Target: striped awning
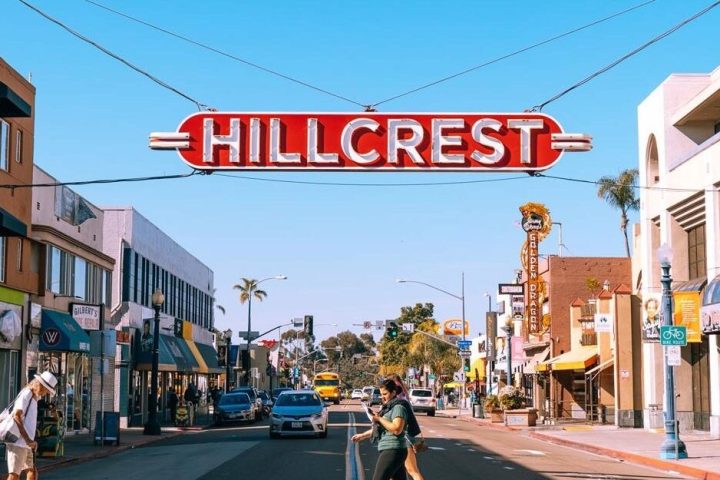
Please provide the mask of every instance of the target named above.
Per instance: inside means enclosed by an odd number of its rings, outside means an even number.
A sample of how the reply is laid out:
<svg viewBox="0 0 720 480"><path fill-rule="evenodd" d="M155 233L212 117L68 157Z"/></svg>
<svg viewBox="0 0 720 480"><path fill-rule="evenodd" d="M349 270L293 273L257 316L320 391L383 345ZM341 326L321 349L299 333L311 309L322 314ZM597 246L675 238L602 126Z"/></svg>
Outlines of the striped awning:
<svg viewBox="0 0 720 480"><path fill-rule="evenodd" d="M553 371L584 370L597 362L598 356L598 351L597 346L590 345L588 346L582 346L571 350L565 353L550 359L537 365L536 371L541 372L553 370Z"/></svg>
<svg viewBox="0 0 720 480"><path fill-rule="evenodd" d="M707 277L701 277L687 281L673 282L671 290L674 292L701 292L705 286L707 281Z"/></svg>
<svg viewBox="0 0 720 480"><path fill-rule="evenodd" d="M720 303L720 275L711 280L707 285L704 292L703 299L703 306L707 305L711 305Z"/></svg>

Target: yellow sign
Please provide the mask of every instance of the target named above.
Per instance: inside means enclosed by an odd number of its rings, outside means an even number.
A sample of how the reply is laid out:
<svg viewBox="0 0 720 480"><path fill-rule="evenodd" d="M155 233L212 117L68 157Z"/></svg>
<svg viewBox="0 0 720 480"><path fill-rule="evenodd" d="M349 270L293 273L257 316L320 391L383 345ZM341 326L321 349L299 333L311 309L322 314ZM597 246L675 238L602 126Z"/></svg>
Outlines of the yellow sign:
<svg viewBox="0 0 720 480"><path fill-rule="evenodd" d="M542 314L542 307L545 296L545 286L539 270L539 244L550 232L552 223L549 211L543 204L529 202L519 208L522 214L522 227L528 236L521 252L521 261L527 276L527 293L526 302L527 328L530 334L542 333L544 329Z"/></svg>
<svg viewBox="0 0 720 480"><path fill-rule="evenodd" d="M462 328L463 323L462 319L448 319L443 324L443 335L456 335L460 336L463 335ZM465 335L469 335L469 329L467 319L465 322Z"/></svg>
<svg viewBox="0 0 720 480"><path fill-rule="evenodd" d="M681 291L683 292L673 292L674 307L673 315L674 325L682 326L686 326L687 330L687 343L697 343L701 342L701 326L700 319L701 297L700 292L693 291L689 292Z"/></svg>

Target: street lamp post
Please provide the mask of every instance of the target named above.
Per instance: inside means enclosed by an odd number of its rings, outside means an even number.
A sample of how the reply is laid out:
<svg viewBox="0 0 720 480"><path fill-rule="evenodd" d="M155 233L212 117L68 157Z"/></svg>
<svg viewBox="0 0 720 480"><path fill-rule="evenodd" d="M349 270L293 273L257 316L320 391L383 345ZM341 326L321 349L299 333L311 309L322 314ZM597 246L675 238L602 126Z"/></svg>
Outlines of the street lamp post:
<svg viewBox="0 0 720 480"><path fill-rule="evenodd" d="M246 342L247 342L246 348L247 362L247 370L245 373L245 377L246 385L250 385L251 360L250 349L251 337L250 339L251 331L251 307L253 292L248 292L248 322ZM277 276L268 277L263 279L256 282L255 285L256 286L263 282L274 279L279 280L286 280L288 276L282 275L275 275Z"/></svg>
<svg viewBox="0 0 720 480"><path fill-rule="evenodd" d="M506 362L507 374L506 376L507 386L510 386L512 383L512 360L511 358L512 354L512 350L511 341L514 327L513 326L512 317L509 317L503 329L506 334L506 343L507 357Z"/></svg>
<svg viewBox="0 0 720 480"><path fill-rule="evenodd" d="M487 372L486 391L487 395L491 395L492 385L492 380L494 356L494 344L491 344L491 336L489 331L486 331L486 349ZM490 293L486 292L484 294L488 299L488 315L492 314L492 297ZM486 328L488 325L488 320L486 316ZM494 338L494 334L492 337Z"/></svg>
<svg viewBox="0 0 720 480"><path fill-rule="evenodd" d="M461 273L461 295L457 295L435 286L424 282L412 280L400 279L395 280L398 283L415 283L423 285L446 294L461 301L462 307L462 327L461 325L462 340L465 341L465 303L464 272ZM462 382L462 388L461 390L462 396L459 403L459 414L462 410L462 405L465 395L465 373L463 368L461 376Z"/></svg>
<svg viewBox="0 0 720 480"><path fill-rule="evenodd" d="M164 302L164 296L162 291L157 287L152 296L152 303L154 311L154 327L152 353L151 388L151 392L149 404L148 420L144 427L143 435L161 435L161 430L157 415L158 381L158 366L159 360L158 353L159 331L159 318L160 310Z"/></svg>
<svg viewBox="0 0 720 480"><path fill-rule="evenodd" d="M675 400L674 367L668 364L667 347L663 347L663 360L665 368L665 400L664 404L665 431L666 435L661 447L660 458L667 459L682 459L688 456L685 444L680 440L675 415ZM672 279L670 273L672 257L672 249L664 243L657 251L662 272L661 280L662 288L662 318L664 326L673 326L672 314L673 310L671 288Z"/></svg>
<svg viewBox="0 0 720 480"><path fill-rule="evenodd" d="M224 391L226 393L230 391L230 357L230 353L232 341L232 329L227 329L224 333L224 339L226 343L225 356L225 363L226 371Z"/></svg>

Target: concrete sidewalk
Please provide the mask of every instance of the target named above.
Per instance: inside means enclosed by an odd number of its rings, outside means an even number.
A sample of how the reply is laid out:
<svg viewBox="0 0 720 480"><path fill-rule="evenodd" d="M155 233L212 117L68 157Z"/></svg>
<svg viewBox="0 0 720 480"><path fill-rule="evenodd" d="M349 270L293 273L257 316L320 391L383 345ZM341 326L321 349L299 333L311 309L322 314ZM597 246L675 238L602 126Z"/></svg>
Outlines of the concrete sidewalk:
<svg viewBox="0 0 720 480"><path fill-rule="evenodd" d="M533 438L589 452L659 469L675 472L698 479L720 480L720 439L713 439L707 432L681 432L680 437L686 446L688 458L680 460L666 460L659 457L660 447L665 437L664 432L657 433L643 429L621 428L610 425L586 424L556 425L540 425L536 427L508 427L502 424L492 423L488 419L474 418L469 410L463 410L460 416L457 409L438 411L440 415L458 418L464 421L472 422L482 427L502 429L525 434Z"/></svg>
<svg viewBox="0 0 720 480"><path fill-rule="evenodd" d="M190 427L162 427L162 434L158 436L149 436L143 435L143 427L137 427L120 430L120 445L111 444L101 445L94 445L92 433L85 433L74 435L65 435L64 440L64 453L63 457L45 458L36 457L35 463L40 473L67 465L84 462L109 456L119 452L149 444L180 435L187 431L202 430L208 428L209 424ZM1 449L2 453L2 461L0 465L0 475L5 476L7 472L7 463L5 459L5 450L4 445Z"/></svg>

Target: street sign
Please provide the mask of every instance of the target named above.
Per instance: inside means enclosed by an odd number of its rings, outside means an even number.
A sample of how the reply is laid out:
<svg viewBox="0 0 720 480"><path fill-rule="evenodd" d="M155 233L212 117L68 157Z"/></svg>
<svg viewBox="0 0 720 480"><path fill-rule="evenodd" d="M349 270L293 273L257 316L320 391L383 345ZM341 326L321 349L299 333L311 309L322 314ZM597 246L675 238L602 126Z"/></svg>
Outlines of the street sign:
<svg viewBox="0 0 720 480"><path fill-rule="evenodd" d="M385 326L386 321L382 320L376 320L375 325L376 330L382 330L386 327Z"/></svg>
<svg viewBox="0 0 720 480"><path fill-rule="evenodd" d="M293 327L296 328L300 328L304 327L304 318L294 318L292 319Z"/></svg>
<svg viewBox="0 0 720 480"><path fill-rule="evenodd" d="M462 350L469 350L472 344L472 340L459 340L457 343L457 347Z"/></svg>
<svg viewBox="0 0 720 480"><path fill-rule="evenodd" d="M414 332L415 326L413 323L403 323L401 324L403 331L407 332L412 333Z"/></svg>
<svg viewBox="0 0 720 480"><path fill-rule="evenodd" d="M597 333L613 333L613 325L614 323L612 314L606 313L597 313L594 315L595 331Z"/></svg>
<svg viewBox="0 0 720 480"><path fill-rule="evenodd" d="M372 327L372 322L370 321L364 321L363 324L363 328L367 330L370 330Z"/></svg>
<svg viewBox="0 0 720 480"><path fill-rule="evenodd" d="M665 346L667 358L667 366L680 366L682 362L681 361L681 346Z"/></svg>
<svg viewBox="0 0 720 480"><path fill-rule="evenodd" d="M670 345L687 346L687 329L685 326L663 325L660 328L660 333L661 345L668 346Z"/></svg>
<svg viewBox="0 0 720 480"><path fill-rule="evenodd" d="M458 355L462 358L470 358L471 356L471 352L468 350L460 350L458 353Z"/></svg>
<svg viewBox="0 0 720 480"><path fill-rule="evenodd" d="M251 341L259 337L260 332L258 331L250 331L250 338L249 340ZM240 339L241 338L246 339L248 332L246 331L242 331L238 333Z"/></svg>

